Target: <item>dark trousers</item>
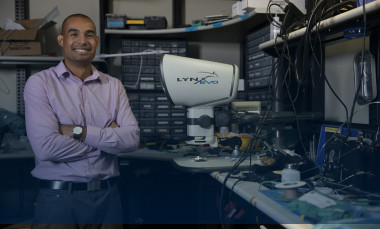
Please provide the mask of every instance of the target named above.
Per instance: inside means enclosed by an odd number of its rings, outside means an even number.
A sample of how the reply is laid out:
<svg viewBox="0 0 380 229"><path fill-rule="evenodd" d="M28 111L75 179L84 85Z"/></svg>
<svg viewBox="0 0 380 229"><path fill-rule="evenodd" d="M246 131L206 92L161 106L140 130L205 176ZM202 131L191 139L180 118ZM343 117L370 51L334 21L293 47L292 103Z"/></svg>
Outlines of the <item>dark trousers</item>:
<svg viewBox="0 0 380 229"><path fill-rule="evenodd" d="M107 188L96 191L76 191L64 190L44 189L40 189L35 205L35 210L32 228L47 228L39 224L77 224L77 228L87 228L82 226L78 227L79 224L123 224L123 216L120 196L117 185L115 184Z"/></svg>
<svg viewBox="0 0 380 229"><path fill-rule="evenodd" d="M121 224L32 224L31 229L123 229L123 225Z"/></svg>

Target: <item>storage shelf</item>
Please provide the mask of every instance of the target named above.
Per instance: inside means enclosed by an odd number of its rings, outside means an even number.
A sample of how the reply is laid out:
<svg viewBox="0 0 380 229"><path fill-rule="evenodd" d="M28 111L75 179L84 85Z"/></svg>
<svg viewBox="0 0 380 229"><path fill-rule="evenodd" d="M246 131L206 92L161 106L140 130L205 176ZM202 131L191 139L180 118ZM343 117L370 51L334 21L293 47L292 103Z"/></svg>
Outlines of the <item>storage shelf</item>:
<svg viewBox="0 0 380 229"><path fill-rule="evenodd" d="M47 56L0 56L0 64L5 64L18 63L16 64L27 62L33 63L50 62L60 62L65 57L61 56L57 57ZM104 60L95 58L93 61L96 62L105 62Z"/></svg>
<svg viewBox="0 0 380 229"><path fill-rule="evenodd" d="M12 65L13 64L36 64L58 62L62 60L63 58L64 57L60 57L40 56L0 56L0 64L8 64Z"/></svg>
<svg viewBox="0 0 380 229"><path fill-rule="evenodd" d="M319 32L325 32L337 27L344 25L351 27L354 22L362 17L363 17L363 7L359 7L327 19L323 20L319 25ZM376 23L378 26L378 16L380 12L380 0L365 4L366 15L371 18L367 19L368 21L367 27L369 28ZM278 38L263 43L259 45L260 49L270 54L276 53L275 50L276 47L280 47L285 40ZM295 42L305 34L307 28L302 28L289 34L288 39L289 42ZM343 30L338 30L334 32L340 32L339 38L343 38ZM317 31L316 30L315 26L312 31L313 32Z"/></svg>
<svg viewBox="0 0 380 229"><path fill-rule="evenodd" d="M12 66L17 65L36 65L40 66L47 65L53 65L57 64L62 60L65 58L62 56L57 57L45 56L0 56L0 65L8 65ZM100 67L102 72L108 73L109 71L108 63L104 60L99 58L94 58L93 63Z"/></svg>
<svg viewBox="0 0 380 229"><path fill-rule="evenodd" d="M192 27L179 28L165 29L149 30L105 29L105 34L109 34L122 36L124 35L130 38L165 38L186 39L189 41L221 42L243 42L247 33L251 30L267 21L267 18L265 14L257 13L252 11L240 17L234 18L227 21L214 23L214 24Z"/></svg>

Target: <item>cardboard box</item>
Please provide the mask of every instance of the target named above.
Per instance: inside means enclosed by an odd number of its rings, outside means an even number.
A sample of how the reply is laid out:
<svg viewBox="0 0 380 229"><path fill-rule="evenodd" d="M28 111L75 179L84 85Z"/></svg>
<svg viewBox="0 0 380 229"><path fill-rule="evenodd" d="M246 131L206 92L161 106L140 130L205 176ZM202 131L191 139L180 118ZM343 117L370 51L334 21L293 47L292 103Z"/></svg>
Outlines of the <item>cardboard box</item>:
<svg viewBox="0 0 380 229"><path fill-rule="evenodd" d="M41 19L34 19L30 20L15 21L22 25L26 30L4 30L0 28L0 45L1 51L0 55L7 56L14 56L37 55L46 54L46 43L45 30L50 27L57 23L53 21L48 22L38 29L34 27L40 23Z"/></svg>

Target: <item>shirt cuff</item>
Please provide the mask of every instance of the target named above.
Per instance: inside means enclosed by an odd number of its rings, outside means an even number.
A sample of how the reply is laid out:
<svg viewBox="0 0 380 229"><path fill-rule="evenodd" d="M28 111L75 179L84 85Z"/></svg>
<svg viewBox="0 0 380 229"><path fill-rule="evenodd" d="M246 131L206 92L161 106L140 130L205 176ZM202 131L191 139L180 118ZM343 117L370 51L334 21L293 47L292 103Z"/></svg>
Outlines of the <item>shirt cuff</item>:
<svg viewBox="0 0 380 229"><path fill-rule="evenodd" d="M100 136L101 128L93 126L87 126L87 130L86 137L84 143L85 143L92 146L96 148L98 148L98 144L100 140Z"/></svg>

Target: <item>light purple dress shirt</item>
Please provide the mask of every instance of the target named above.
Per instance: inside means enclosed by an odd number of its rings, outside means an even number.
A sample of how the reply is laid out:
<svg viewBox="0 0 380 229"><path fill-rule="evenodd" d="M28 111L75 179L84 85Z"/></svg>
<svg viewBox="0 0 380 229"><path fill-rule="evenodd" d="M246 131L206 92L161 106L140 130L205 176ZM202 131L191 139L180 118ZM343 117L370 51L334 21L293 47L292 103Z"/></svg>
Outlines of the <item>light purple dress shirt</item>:
<svg viewBox="0 0 380 229"><path fill-rule="evenodd" d="M98 71L92 65L92 75L83 82L71 74L62 61L55 67L33 74L27 81L24 91L26 128L28 137L35 155L35 167L32 171L32 175L40 179L85 182L93 180L101 180L120 175L116 155L121 152L135 151L138 147L140 131L136 120L131 110L125 89L118 79ZM60 134L58 128L59 124L87 126L87 133L84 143L71 137ZM114 121L121 127L115 128L108 127Z"/></svg>

